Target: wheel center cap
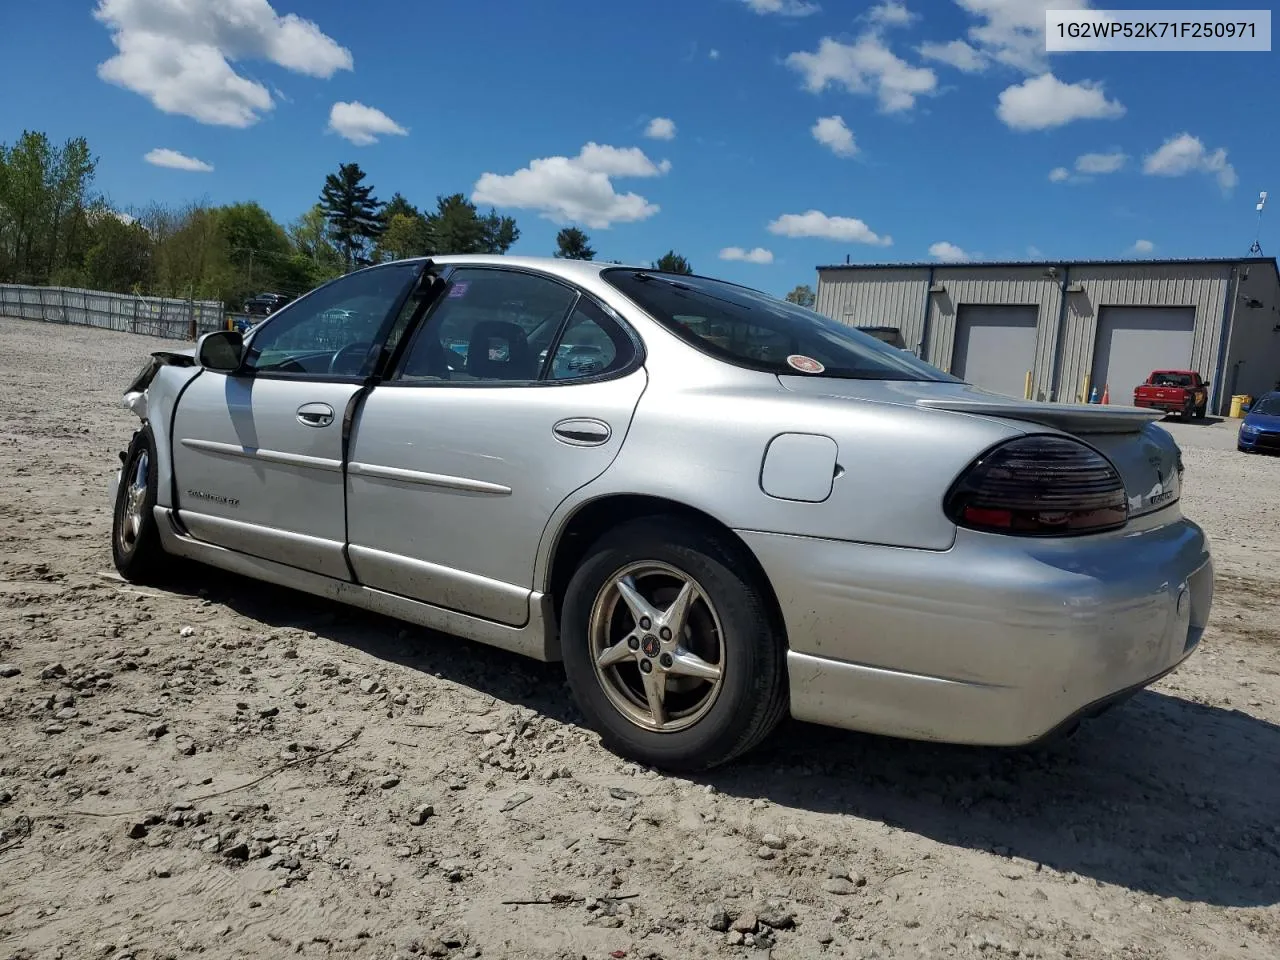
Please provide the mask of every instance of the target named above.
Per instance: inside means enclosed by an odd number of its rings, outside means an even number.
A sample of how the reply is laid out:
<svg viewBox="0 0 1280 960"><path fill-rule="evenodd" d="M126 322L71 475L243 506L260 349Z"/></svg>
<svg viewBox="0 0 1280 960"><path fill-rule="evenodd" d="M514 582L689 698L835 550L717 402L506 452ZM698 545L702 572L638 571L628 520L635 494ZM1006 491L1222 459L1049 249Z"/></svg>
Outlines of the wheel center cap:
<svg viewBox="0 0 1280 960"><path fill-rule="evenodd" d="M641 641L641 648L645 655L651 658L657 657L661 650L661 643L658 637L652 634L646 634Z"/></svg>

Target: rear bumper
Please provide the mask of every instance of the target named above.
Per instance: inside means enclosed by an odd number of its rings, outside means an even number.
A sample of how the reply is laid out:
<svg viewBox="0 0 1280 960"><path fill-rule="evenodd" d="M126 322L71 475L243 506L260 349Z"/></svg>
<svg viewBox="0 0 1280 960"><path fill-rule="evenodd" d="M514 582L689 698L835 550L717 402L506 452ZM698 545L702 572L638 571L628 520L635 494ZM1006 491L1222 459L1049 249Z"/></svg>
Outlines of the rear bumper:
<svg viewBox="0 0 1280 960"><path fill-rule="evenodd" d="M1178 666L1200 642L1213 600L1213 569L1207 541L1198 525L1177 517L1167 522L1146 517L1118 534L1050 541L1028 541L961 531L950 551L931 552L752 533L742 534L768 572L781 603L790 643L788 658L792 715L801 720L898 737L980 745L1009 746L1031 743L1113 699L1137 691Z"/></svg>
<svg viewBox="0 0 1280 960"><path fill-rule="evenodd" d="M1165 401L1135 398L1133 406L1142 408L1155 409L1161 410L1167 412L1179 412L1185 409L1186 405L1185 401Z"/></svg>

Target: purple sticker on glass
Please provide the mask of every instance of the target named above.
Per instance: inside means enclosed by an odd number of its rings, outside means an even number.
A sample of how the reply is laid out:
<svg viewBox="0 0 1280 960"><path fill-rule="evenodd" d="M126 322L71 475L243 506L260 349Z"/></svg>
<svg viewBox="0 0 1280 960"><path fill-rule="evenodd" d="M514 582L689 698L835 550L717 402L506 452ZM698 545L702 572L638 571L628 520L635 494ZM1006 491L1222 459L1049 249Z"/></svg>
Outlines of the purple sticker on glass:
<svg viewBox="0 0 1280 960"><path fill-rule="evenodd" d="M465 296L469 287L469 281L461 281L453 284L450 289L447 297L453 299L461 298Z"/></svg>

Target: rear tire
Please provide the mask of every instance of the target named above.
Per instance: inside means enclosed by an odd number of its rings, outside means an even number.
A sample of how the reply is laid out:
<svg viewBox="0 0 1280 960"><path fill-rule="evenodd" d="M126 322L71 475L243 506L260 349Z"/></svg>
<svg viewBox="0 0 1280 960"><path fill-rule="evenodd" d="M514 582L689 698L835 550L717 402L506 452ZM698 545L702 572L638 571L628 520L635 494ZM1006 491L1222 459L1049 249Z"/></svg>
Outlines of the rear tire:
<svg viewBox="0 0 1280 960"><path fill-rule="evenodd" d="M589 550L568 585L563 605L561 644L566 675L579 708L610 750L644 765L669 770L700 771L725 763L757 746L779 724L788 707L784 635L765 587L756 581L737 544L675 517L659 516L633 520L605 534Z"/></svg>
<svg viewBox="0 0 1280 960"><path fill-rule="evenodd" d="M125 457L113 513L112 545L114 565L121 575L130 582L142 584L157 582L167 557L161 542L154 514L157 489L156 457L154 439L150 426L145 424L134 436Z"/></svg>

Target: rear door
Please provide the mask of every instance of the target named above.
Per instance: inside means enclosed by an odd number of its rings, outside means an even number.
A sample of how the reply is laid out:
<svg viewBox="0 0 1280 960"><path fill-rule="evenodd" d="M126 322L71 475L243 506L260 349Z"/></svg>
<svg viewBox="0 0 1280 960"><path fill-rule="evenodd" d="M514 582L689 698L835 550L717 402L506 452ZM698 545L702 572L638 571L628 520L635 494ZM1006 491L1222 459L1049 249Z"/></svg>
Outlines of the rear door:
<svg viewBox="0 0 1280 960"><path fill-rule="evenodd" d="M616 316L576 289L550 276L507 268L458 267L449 277L449 288L417 330L396 376L374 387L360 408L352 434L347 482L350 560L360 583L512 626L527 622L536 549L552 512L570 493L601 475L618 454L646 382L641 344Z"/></svg>
<svg viewBox="0 0 1280 960"><path fill-rule="evenodd" d="M328 576L350 579L345 557L344 431L359 393L408 324L417 300L411 296L423 271L422 263L400 263L361 271L336 280L270 317L250 337L242 369L231 376L203 369L181 395L173 421L172 438L178 517L196 539Z"/></svg>

